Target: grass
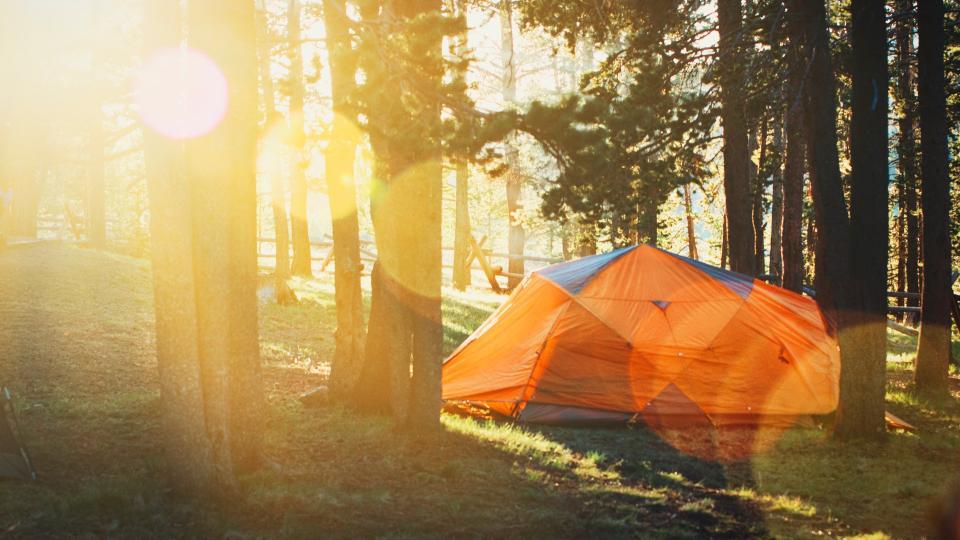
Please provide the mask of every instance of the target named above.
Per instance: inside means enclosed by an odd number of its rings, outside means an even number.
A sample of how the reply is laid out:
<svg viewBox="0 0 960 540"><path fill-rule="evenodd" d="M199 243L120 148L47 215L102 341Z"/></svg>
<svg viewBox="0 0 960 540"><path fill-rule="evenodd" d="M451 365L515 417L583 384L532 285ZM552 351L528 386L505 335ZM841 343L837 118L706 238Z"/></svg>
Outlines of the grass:
<svg viewBox="0 0 960 540"><path fill-rule="evenodd" d="M41 246L0 251L0 382L15 389L24 435L43 480L35 484L0 483L0 537L216 538L323 537L699 538L850 536L868 538L923 536L926 510L960 469L960 409L956 379L952 399L925 401L912 392L910 362L911 338L891 335L888 410L919 427L916 434L891 434L882 444L837 443L815 428L784 433L738 433L750 451L741 460L717 461L685 453L648 429L582 429L526 426L444 414L444 433L437 441L420 441L397 430L387 419L356 417L336 408L303 410L295 396L325 380L334 326L332 278L294 281L302 305L282 308L265 299L261 303L261 339L268 404L265 446L271 466L242 478L244 502L227 506L185 504L169 496L164 487L157 412L159 397L154 354L149 266L144 261L62 246ZM445 347L449 352L504 299L479 290L462 293L444 289Z"/></svg>

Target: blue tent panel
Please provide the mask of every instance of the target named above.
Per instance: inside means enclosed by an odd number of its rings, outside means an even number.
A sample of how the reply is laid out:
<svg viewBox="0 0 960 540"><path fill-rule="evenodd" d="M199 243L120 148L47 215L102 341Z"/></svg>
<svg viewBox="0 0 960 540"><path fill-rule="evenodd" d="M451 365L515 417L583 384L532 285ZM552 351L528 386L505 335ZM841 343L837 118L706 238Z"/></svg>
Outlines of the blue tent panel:
<svg viewBox="0 0 960 540"><path fill-rule="evenodd" d="M577 294L602 270L617 259L638 246L629 246L606 253L587 257L552 266L535 273L550 280L565 289L572 294Z"/></svg>
<svg viewBox="0 0 960 540"><path fill-rule="evenodd" d="M739 273L718 268L696 260L680 255L664 251L667 253L695 267L720 282L733 292L745 300L748 297L752 290L754 282L753 278Z"/></svg>

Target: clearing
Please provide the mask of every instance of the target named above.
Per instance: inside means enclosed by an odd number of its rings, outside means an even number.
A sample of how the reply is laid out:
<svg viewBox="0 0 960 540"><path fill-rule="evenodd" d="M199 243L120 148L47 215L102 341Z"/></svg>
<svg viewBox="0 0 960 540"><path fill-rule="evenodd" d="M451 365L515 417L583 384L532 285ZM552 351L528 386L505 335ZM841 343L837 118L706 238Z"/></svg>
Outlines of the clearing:
<svg viewBox="0 0 960 540"><path fill-rule="evenodd" d="M960 381L953 377L953 398L940 403L920 402L910 390L910 338L891 335L888 410L919 427L917 434L893 433L883 445L832 443L816 428L787 432L772 447L747 459L721 463L685 455L645 429L575 429L531 427L444 415L445 432L438 444L427 445L396 431L388 420L352 416L334 407L312 410L301 408L297 394L323 382L334 326L332 276L293 282L303 304L288 308L261 301L261 338L268 400L266 450L273 466L242 479L246 500L240 508L195 507L176 502L164 490L157 412L159 397L154 348L151 272L147 261L53 244L12 248L0 253L0 381L15 391L25 438L43 481L34 484L0 483L0 536L19 537L429 537L796 537L868 535L872 538L922 536L927 511L960 467ZM504 299L481 291L461 293L445 288L444 309L447 351L451 350Z"/></svg>

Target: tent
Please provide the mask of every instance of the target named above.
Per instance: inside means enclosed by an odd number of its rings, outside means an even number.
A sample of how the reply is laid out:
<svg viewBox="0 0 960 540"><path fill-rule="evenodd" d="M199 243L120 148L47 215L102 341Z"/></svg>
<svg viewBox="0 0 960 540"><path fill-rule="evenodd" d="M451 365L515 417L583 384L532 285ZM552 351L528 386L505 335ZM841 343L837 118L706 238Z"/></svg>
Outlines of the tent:
<svg viewBox="0 0 960 540"><path fill-rule="evenodd" d="M20 442L13 429L16 424L16 417L12 405L10 393L6 388L0 387L0 479L35 480L37 475L33 468L26 450Z"/></svg>
<svg viewBox="0 0 960 540"><path fill-rule="evenodd" d="M839 347L812 299L737 273L730 272L647 245L639 245L548 267L530 274L503 305L443 362L443 399L471 403L523 421L537 423L591 423L643 421L649 424L687 425L704 422L716 427L732 425L787 425L801 417L832 412L838 404Z"/></svg>

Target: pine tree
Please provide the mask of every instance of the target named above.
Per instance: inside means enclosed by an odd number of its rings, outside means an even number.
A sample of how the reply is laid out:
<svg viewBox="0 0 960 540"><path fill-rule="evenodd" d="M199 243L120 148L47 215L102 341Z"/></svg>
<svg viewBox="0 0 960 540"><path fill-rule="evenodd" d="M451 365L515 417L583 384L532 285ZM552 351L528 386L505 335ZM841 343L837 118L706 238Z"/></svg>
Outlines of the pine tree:
<svg viewBox="0 0 960 540"><path fill-rule="evenodd" d="M921 325L916 364L915 381L919 391L931 394L943 394L947 388L948 365L951 357L951 319L950 302L952 298L949 221L950 183L948 174L947 127L944 63L945 40L944 23L944 6L942 0L925 0L918 3L917 22L919 36L918 57L919 108L921 140L921 199L923 211L923 272L921 306Z"/></svg>

